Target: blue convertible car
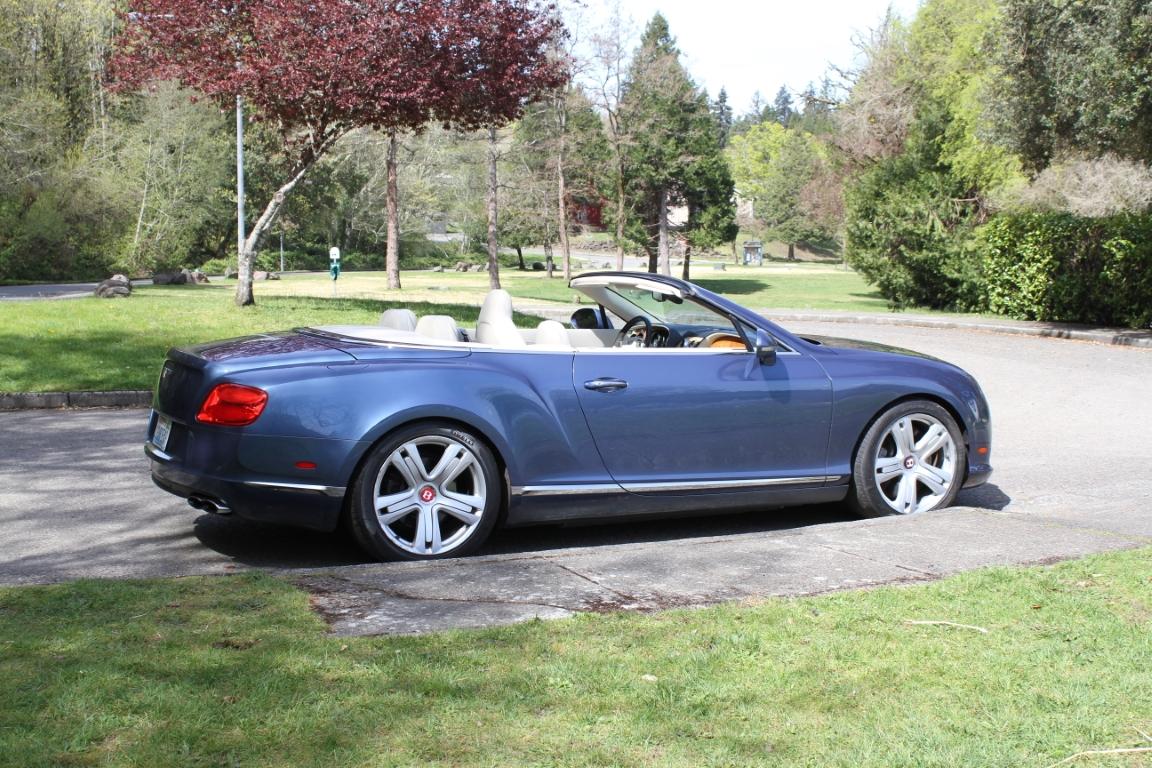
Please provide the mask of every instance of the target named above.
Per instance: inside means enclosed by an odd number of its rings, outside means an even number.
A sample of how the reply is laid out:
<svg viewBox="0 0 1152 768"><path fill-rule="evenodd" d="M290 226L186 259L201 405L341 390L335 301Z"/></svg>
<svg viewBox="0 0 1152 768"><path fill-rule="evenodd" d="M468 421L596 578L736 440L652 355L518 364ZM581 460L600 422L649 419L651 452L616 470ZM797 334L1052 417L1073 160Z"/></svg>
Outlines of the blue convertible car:
<svg viewBox="0 0 1152 768"><path fill-rule="evenodd" d="M796 336L743 307L688 282L646 273L603 272L580 275L570 283L587 301L566 326L552 319L529 331L514 327L510 297L502 290L489 293L474 329L459 329L451 317L389 310L377 326L326 326L239 338L169 351L158 382L146 445L155 483L199 509L329 531L344 520L366 552L384 559L429 559L466 554L480 546L495 526L740 509L761 509L844 500L865 516L917 513L951 504L961 488L982 484L991 474L989 409L979 386L964 370L929 357L866 343Z"/></svg>

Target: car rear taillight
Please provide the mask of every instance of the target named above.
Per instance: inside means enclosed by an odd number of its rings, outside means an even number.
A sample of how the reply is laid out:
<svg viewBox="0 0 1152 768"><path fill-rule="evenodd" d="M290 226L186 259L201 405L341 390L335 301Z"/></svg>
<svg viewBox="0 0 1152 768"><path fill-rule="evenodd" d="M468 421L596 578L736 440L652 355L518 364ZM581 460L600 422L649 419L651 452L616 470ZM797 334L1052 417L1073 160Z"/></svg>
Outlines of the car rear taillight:
<svg viewBox="0 0 1152 768"><path fill-rule="evenodd" d="M245 426L253 423L261 414L267 402L268 396L266 392L257 388L236 384L226 383L216 385L207 396L196 418L201 423L228 426Z"/></svg>

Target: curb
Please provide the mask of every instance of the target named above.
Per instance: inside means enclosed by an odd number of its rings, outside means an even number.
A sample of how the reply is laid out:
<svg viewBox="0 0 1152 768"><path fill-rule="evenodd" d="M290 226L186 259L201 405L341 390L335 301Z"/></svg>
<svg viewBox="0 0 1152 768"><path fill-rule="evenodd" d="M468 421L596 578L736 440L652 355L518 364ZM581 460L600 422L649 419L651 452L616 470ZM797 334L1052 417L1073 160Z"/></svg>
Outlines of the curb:
<svg viewBox="0 0 1152 768"><path fill-rule="evenodd" d="M120 391L67 392L28 393L0 393L0 411L9 411L43 409L118 408L138 408L151 406L153 398L152 390L126 390Z"/></svg>

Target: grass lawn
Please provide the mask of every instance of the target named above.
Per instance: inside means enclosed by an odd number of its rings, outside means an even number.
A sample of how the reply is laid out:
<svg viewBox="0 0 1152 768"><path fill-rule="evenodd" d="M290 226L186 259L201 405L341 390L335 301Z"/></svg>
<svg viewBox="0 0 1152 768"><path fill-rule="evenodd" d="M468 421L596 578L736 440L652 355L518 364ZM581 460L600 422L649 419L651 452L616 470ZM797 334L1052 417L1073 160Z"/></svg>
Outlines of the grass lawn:
<svg viewBox="0 0 1152 768"><path fill-rule="evenodd" d="M1001 766L1042 768L1083 750L1152 747L1152 550L1145 549L1030 569L989 568L930 584L645 615L613 614L412 638L332 639L308 608L307 595L277 578L259 574L157 581L96 582L0 589L0 766L586 766ZM1131 754L1072 764L1125 766L1152 765L1152 754ZM978 629L912 621L951 621Z"/></svg>
<svg viewBox="0 0 1152 768"><path fill-rule="evenodd" d="M692 271L693 281L710 290L726 295L744 305L756 309L831 309L867 312L887 312L887 302L856 273L841 266L809 263L773 263L759 268L727 266L723 273L701 265ZM337 282L340 295L374 298L400 302L414 300L433 302L480 303L489 286L487 273L436 273L420 271L402 273L402 291L388 291L385 274L377 272L345 272ZM526 272L505 268L501 272L501 283L515 298L576 304L576 293L567 287L560 270L551 281L542 272ZM328 296L332 293L331 281L326 274L308 274L258 286L258 293ZM526 260L537 258L526 252Z"/></svg>
<svg viewBox="0 0 1152 768"><path fill-rule="evenodd" d="M479 304L430 303L418 299L398 301L343 295L332 299L330 280L324 285L303 280L301 285L327 288L327 297L309 295L307 289L294 295L275 282L257 286L257 306L240 309L231 302L234 285L138 287L129 300L75 299L0 302L0 358L0 392L89 391L151 388L169 347L306 325L376 323L381 312L388 307L409 306L418 314L450 314L462 323L474 327ZM520 325L534 326L541 318L518 314Z"/></svg>
<svg viewBox="0 0 1152 768"><path fill-rule="evenodd" d="M479 306L488 288L487 273L403 272L401 290L388 291L383 273L344 273L334 288L326 273L300 274L256 285L257 306L241 309L232 305L233 280L202 286L140 286L128 300L80 299L0 302L0 392L90 391L151 388L168 347L304 325L376 322L380 312L389 307L408 306L419 314L450 314L466 327L474 326ZM752 308L833 309L886 312L886 303L855 273L838 266L776 263L760 268L731 268L722 273L701 267L696 272L698 283ZM559 276L550 280L542 273L504 269L501 280L520 304L545 302L576 303L576 296ZM540 318L521 313L516 319L521 326L534 326Z"/></svg>

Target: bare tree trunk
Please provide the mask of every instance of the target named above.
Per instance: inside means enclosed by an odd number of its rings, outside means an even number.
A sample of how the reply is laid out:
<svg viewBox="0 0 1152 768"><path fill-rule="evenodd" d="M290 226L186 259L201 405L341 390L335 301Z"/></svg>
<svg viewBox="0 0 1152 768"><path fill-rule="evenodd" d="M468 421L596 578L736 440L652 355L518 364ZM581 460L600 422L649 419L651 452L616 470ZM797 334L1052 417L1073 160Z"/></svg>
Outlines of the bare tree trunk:
<svg viewBox="0 0 1152 768"><path fill-rule="evenodd" d="M389 141L386 158L386 214L387 218L386 245L386 263L387 285L389 289L401 289L399 268L400 242L398 216L397 155L398 141L397 130L392 130L389 135Z"/></svg>
<svg viewBox="0 0 1152 768"><path fill-rule="evenodd" d="M287 196L295 187L315 161L314 159L300 167L289 181L278 189L254 225L238 255L238 280L234 300L236 306L249 306L255 303L253 291L253 264L254 254L259 243L282 208Z"/></svg>
<svg viewBox="0 0 1152 768"><path fill-rule="evenodd" d="M521 271L526 271L527 267L524 261L522 246L518 243L515 248L517 254L518 264L518 269Z"/></svg>
<svg viewBox="0 0 1152 768"><path fill-rule="evenodd" d="M488 142L489 148L488 161L487 208L488 219L487 228L488 250L488 265L490 289L497 289L501 287L499 274L498 251L497 222L497 134L495 126L490 126L488 130Z"/></svg>
<svg viewBox="0 0 1152 768"><path fill-rule="evenodd" d="M545 261L547 278L553 278L554 266L552 247L550 242L546 242L544 245Z"/></svg>
<svg viewBox="0 0 1152 768"><path fill-rule="evenodd" d="M668 194L667 189L661 189L658 216L658 260L660 274L671 276L670 265L668 221Z"/></svg>
<svg viewBox="0 0 1152 768"><path fill-rule="evenodd" d="M617 270L621 272L624 268L624 244L626 204L622 163L620 161L617 168L616 191L616 229L615 238Z"/></svg>
<svg viewBox="0 0 1152 768"><path fill-rule="evenodd" d="M787 259L790 260L795 260L795 243L788 242Z"/></svg>
<svg viewBox="0 0 1152 768"><path fill-rule="evenodd" d="M691 245L686 243L685 245L681 279L686 281L690 280Z"/></svg>

